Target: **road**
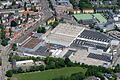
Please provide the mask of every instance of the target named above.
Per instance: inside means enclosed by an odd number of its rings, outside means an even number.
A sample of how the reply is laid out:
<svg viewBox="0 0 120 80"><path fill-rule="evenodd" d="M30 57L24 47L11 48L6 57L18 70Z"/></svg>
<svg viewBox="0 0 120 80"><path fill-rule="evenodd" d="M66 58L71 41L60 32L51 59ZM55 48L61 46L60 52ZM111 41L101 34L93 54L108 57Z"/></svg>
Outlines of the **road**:
<svg viewBox="0 0 120 80"><path fill-rule="evenodd" d="M6 76L5 75L7 70L11 69L11 66L8 60L9 59L9 55L12 47L11 45L12 43L16 43L19 42L20 39L17 39L13 40L9 43L11 44L6 47L3 47L1 48L2 50L0 55L2 59L2 66L0 68L0 80L5 80L6 78ZM43 20L51 16L52 12L50 11L49 4L47 0L40 0L42 5L42 10L44 14L42 15L41 19L36 22L31 28L24 32L24 36L21 38L24 38L30 33L34 31L34 29L35 29L41 25L43 25Z"/></svg>
<svg viewBox="0 0 120 80"><path fill-rule="evenodd" d="M42 10L43 14L44 15L42 15L40 20L38 20L31 28L24 32L23 36L20 38L25 38L26 36L32 32L37 28L43 25L45 20L51 17L52 15L53 17L52 11L50 11L49 4L50 3L46 0L40 0L42 8L41 12ZM14 42L15 43L19 43L21 39L18 38L18 39L12 41L12 44Z"/></svg>
<svg viewBox="0 0 120 80"><path fill-rule="evenodd" d="M5 80L6 78L6 76L5 75L7 70L11 69L11 65L9 61L8 63L9 56L9 52L10 54L11 48L13 46L9 45L5 47L2 46L1 57L2 55L1 59L2 57L2 65L0 69L1 69L0 72L1 70L0 76L0 80Z"/></svg>

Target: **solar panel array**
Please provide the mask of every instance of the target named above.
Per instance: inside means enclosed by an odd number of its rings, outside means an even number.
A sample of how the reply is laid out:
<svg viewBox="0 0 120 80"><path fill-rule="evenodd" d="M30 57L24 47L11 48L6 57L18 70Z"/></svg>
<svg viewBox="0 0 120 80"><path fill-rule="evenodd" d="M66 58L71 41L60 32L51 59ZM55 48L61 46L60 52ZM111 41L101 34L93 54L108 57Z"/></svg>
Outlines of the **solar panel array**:
<svg viewBox="0 0 120 80"><path fill-rule="evenodd" d="M86 20L82 20L82 23L85 24L89 24L96 23L98 21L95 19L90 19Z"/></svg>
<svg viewBox="0 0 120 80"><path fill-rule="evenodd" d="M92 31L88 30L84 30L79 36L80 38L84 38L98 41L106 42L110 42L111 40L112 39L107 36L99 32Z"/></svg>
<svg viewBox="0 0 120 80"><path fill-rule="evenodd" d="M70 55L75 53L77 51L71 50L70 50L62 57L67 58L70 56Z"/></svg>
<svg viewBox="0 0 120 80"><path fill-rule="evenodd" d="M47 50L49 49L45 46L40 46L36 51L32 52L26 51L27 53L35 55L46 56L50 56L52 53Z"/></svg>
<svg viewBox="0 0 120 80"><path fill-rule="evenodd" d="M87 57L100 60L108 62L112 62L111 61L110 57L106 56L107 55L102 55L98 54L90 53Z"/></svg>
<svg viewBox="0 0 120 80"><path fill-rule="evenodd" d="M109 45L102 44L88 41L80 40L81 39L77 39L70 45L73 47L78 47L82 46L91 47L96 47L97 49L101 49L105 51L108 49Z"/></svg>

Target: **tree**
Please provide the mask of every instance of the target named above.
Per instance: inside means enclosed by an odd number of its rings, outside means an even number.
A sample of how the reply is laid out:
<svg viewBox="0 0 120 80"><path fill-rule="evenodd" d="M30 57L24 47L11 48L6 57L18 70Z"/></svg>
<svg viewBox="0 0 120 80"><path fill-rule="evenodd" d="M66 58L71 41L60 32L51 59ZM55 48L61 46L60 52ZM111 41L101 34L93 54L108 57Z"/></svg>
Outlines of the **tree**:
<svg viewBox="0 0 120 80"><path fill-rule="evenodd" d="M1 45L5 46L9 44L8 43L4 38L1 43Z"/></svg>
<svg viewBox="0 0 120 80"><path fill-rule="evenodd" d="M120 65L118 64L119 65L115 66L114 72L117 73L115 72L120 72Z"/></svg>
<svg viewBox="0 0 120 80"><path fill-rule="evenodd" d="M51 69L55 69L56 68L55 64L56 63L52 61L52 63L51 61L49 65L46 65L46 69L45 67L46 70Z"/></svg>
<svg viewBox="0 0 120 80"><path fill-rule="evenodd" d="M54 28L60 23L56 21L55 22L50 24L52 27L53 28Z"/></svg>
<svg viewBox="0 0 120 80"><path fill-rule="evenodd" d="M14 0L12 1L12 5L15 5L16 3L16 1Z"/></svg>
<svg viewBox="0 0 120 80"><path fill-rule="evenodd" d="M13 30L9 29L10 37L12 35L12 31Z"/></svg>
<svg viewBox="0 0 120 80"><path fill-rule="evenodd" d="M40 65L39 68L40 71L44 71L45 68L44 65Z"/></svg>
<svg viewBox="0 0 120 80"><path fill-rule="evenodd" d="M24 10L27 11L26 3L27 4L25 1L24 6Z"/></svg>
<svg viewBox="0 0 120 80"><path fill-rule="evenodd" d="M97 30L100 30L100 28L98 27L94 28Z"/></svg>
<svg viewBox="0 0 120 80"><path fill-rule="evenodd" d="M2 59L0 57L0 67L2 64Z"/></svg>
<svg viewBox="0 0 120 80"><path fill-rule="evenodd" d="M15 51L17 50L17 45L14 43L12 46L12 50Z"/></svg>
<svg viewBox="0 0 120 80"><path fill-rule="evenodd" d="M74 63L70 61L70 59L69 58L65 58L65 64L69 67L74 66Z"/></svg>
<svg viewBox="0 0 120 80"><path fill-rule="evenodd" d="M88 68L85 74L87 76L94 76L99 72L93 67L89 68Z"/></svg>
<svg viewBox="0 0 120 80"><path fill-rule="evenodd" d="M30 72L32 72L36 71L36 66L31 66L30 68Z"/></svg>
<svg viewBox="0 0 120 80"><path fill-rule="evenodd" d="M91 28L94 28L94 24L89 24L90 29Z"/></svg>
<svg viewBox="0 0 120 80"><path fill-rule="evenodd" d="M8 77L12 77L13 73L13 71L12 70L8 70L6 73L7 78Z"/></svg>
<svg viewBox="0 0 120 80"><path fill-rule="evenodd" d="M12 20L14 21L11 21L11 27L16 27L18 24L17 25L16 21Z"/></svg>
<svg viewBox="0 0 120 80"><path fill-rule="evenodd" d="M5 38L5 31L3 27L2 26L1 35L1 39L4 40Z"/></svg>
<svg viewBox="0 0 120 80"><path fill-rule="evenodd" d="M65 67L65 63L63 59L60 58L56 59L55 63L56 67L56 68L60 68Z"/></svg>
<svg viewBox="0 0 120 80"><path fill-rule="evenodd" d="M77 73L71 75L71 80L83 80L85 77L85 75L81 72Z"/></svg>
<svg viewBox="0 0 120 80"><path fill-rule="evenodd" d="M20 66L17 70L17 73L23 73L24 71Z"/></svg>
<svg viewBox="0 0 120 80"><path fill-rule="evenodd" d="M44 27L40 27L37 29L37 33L45 33L46 31Z"/></svg>

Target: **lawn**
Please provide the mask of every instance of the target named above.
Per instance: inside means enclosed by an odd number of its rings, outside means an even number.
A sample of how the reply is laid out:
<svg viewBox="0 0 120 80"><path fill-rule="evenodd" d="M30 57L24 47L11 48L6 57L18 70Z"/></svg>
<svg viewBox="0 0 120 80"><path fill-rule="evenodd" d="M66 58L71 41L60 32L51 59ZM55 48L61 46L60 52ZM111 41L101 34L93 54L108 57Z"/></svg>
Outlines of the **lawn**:
<svg viewBox="0 0 120 80"><path fill-rule="evenodd" d="M92 18L94 17L90 14L74 14L76 15L72 15L76 18L77 21L82 20L94 19Z"/></svg>
<svg viewBox="0 0 120 80"><path fill-rule="evenodd" d="M93 16L98 19L99 22L102 23L106 23L107 21L101 14L97 13L95 14L75 14L73 15L76 20L78 21L82 20L86 20L93 19Z"/></svg>
<svg viewBox="0 0 120 80"><path fill-rule="evenodd" d="M52 80L54 78L62 76L69 76L74 73L82 72L85 73L86 71L87 70L80 67L65 67L67 68L57 69L51 70L40 72L36 72L24 74L20 74L12 75L14 76L10 79L13 80Z"/></svg>
<svg viewBox="0 0 120 80"><path fill-rule="evenodd" d="M98 14L93 14L100 22L101 23L106 23L107 21L102 15L97 13Z"/></svg>

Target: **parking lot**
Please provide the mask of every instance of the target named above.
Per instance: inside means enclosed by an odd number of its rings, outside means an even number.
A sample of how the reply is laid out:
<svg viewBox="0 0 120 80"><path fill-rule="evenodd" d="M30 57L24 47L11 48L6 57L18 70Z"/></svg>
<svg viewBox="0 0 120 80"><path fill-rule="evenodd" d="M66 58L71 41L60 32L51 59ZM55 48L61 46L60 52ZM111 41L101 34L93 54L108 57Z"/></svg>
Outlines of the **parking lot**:
<svg viewBox="0 0 120 80"><path fill-rule="evenodd" d="M88 54L87 50L78 50L74 55L70 57L70 60L74 62L78 62L83 63L90 65L94 65L99 66L97 65L102 65L107 62L104 61L91 58L88 57L89 53Z"/></svg>

